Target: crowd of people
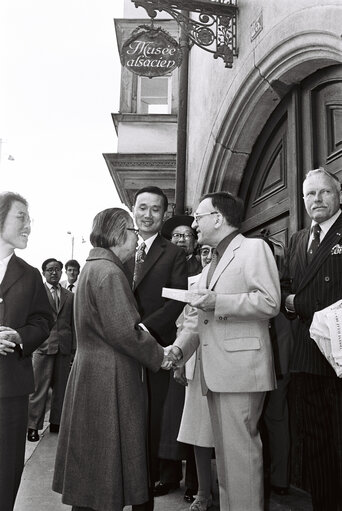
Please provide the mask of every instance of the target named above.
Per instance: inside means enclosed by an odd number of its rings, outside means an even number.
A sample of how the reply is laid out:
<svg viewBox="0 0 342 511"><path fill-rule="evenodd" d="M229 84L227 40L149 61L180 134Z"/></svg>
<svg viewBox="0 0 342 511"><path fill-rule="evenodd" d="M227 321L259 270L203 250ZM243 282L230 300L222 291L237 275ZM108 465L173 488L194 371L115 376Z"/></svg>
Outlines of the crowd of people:
<svg viewBox="0 0 342 511"><path fill-rule="evenodd" d="M24 467L25 441L38 442L51 389L50 432L59 434L52 487L74 511L118 511L130 505L133 511L153 511L154 500L180 487L185 461L184 498L192 511L205 511L213 505L212 459L216 461L220 511L263 511L266 470L273 490L286 495L290 484L290 442L287 394L291 372L296 374L303 411L304 464L307 470L314 511L342 511L342 383L309 335L313 314L341 299L342 242L341 185L336 176L321 168L310 171L303 182L304 204L312 226L292 235L281 275L278 269L271 240L260 235L245 237L240 230L244 212L243 201L227 191L204 194L193 215L175 215L164 221L169 202L163 190L152 185L136 191L132 215L120 208L110 208L96 214L90 235L92 247L82 271L76 259L65 263L67 280L61 282L63 263L52 257L42 263L42 274L16 255L15 249L25 249L31 231L27 200L13 192L0 192L0 511L12 511ZM166 299L164 289L178 290L178 299ZM265 470L262 438L270 458Z"/></svg>

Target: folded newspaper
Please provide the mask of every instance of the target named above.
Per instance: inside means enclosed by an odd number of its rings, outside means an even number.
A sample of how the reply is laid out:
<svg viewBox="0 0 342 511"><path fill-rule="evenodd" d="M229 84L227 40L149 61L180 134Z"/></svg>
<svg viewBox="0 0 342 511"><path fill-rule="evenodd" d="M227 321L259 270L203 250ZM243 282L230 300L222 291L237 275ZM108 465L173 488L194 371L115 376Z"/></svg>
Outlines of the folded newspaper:
<svg viewBox="0 0 342 511"><path fill-rule="evenodd" d="M339 301L324 309L316 312L313 317L313 320L310 329L310 336L316 343L322 353L335 371L338 377L342 377L342 300Z"/></svg>

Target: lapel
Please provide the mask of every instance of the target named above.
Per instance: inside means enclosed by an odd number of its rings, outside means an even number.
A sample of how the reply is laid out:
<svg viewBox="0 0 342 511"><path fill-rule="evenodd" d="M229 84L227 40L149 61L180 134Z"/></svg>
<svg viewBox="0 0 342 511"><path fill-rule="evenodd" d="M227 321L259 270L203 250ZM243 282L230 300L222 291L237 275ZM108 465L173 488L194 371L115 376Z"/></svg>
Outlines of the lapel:
<svg viewBox="0 0 342 511"><path fill-rule="evenodd" d="M297 294L301 290L311 281L313 277L318 271L329 256L334 245L340 241L342 237L342 213L336 221L329 230L324 238L312 260L311 264L307 265L297 290Z"/></svg>
<svg viewBox="0 0 342 511"><path fill-rule="evenodd" d="M152 268L156 262L161 256L165 252L166 246L166 242L159 234L153 242L146 256L141 273L140 274L139 278L136 283L135 288L137 288L141 282L146 276Z"/></svg>
<svg viewBox="0 0 342 511"><path fill-rule="evenodd" d="M61 310L64 304L67 299L68 295L69 292L70 294L70 291L68 291L61 286L60 287L60 296L59 307L59 311Z"/></svg>
<svg viewBox="0 0 342 511"><path fill-rule="evenodd" d="M214 272L210 282L208 288L212 290L222 273L235 257L235 251L240 248L242 242L244 238L244 236L240 234L236 235L228 246L221 258ZM205 274L206 278L209 270L209 264L208 268Z"/></svg>
<svg viewBox="0 0 342 511"><path fill-rule="evenodd" d="M7 268L6 272L0 287L3 295L5 294L9 288L13 286L17 280L19 280L24 273L25 269L20 260L14 253L9 262Z"/></svg>
<svg viewBox="0 0 342 511"><path fill-rule="evenodd" d="M52 294L49 288L45 282L44 284L47 294L49 301L50 304L53 310L57 315L58 313L58 309L57 311L56 306L52 296Z"/></svg>
<svg viewBox="0 0 342 511"><path fill-rule="evenodd" d="M305 229L300 232L295 241L296 245L295 249L297 254L296 263L295 270L294 268L295 274L295 278L296 282L301 282L302 279L308 268L307 257L307 252L310 233L310 229Z"/></svg>

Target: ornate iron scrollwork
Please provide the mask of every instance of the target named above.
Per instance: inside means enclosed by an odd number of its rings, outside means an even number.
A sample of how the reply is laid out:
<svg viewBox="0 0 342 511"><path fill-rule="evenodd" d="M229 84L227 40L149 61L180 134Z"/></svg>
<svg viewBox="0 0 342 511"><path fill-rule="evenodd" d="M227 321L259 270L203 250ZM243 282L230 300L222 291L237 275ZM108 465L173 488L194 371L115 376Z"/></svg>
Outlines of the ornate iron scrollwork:
<svg viewBox="0 0 342 511"><path fill-rule="evenodd" d="M212 53L215 59L222 58L227 68L231 68L233 64L233 56L237 56L237 24L236 17L238 9L237 4L237 0L185 0L171 1L165 0L130 0L138 7L143 7L151 18L153 19L157 16L157 12L165 11L180 24L185 28L190 40L195 44L206 51ZM184 10L193 13L198 17L196 19L186 16L180 11Z"/></svg>

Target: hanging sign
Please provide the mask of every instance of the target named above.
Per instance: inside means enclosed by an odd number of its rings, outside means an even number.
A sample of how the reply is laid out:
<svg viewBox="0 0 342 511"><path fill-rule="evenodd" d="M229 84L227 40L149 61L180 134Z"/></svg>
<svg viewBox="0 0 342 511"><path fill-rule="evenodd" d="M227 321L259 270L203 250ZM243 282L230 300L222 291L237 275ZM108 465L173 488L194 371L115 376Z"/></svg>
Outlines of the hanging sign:
<svg viewBox="0 0 342 511"><path fill-rule="evenodd" d="M180 66L182 59L182 51L177 41L167 32L160 27L155 28L143 25L137 28L123 45L121 51L121 64L134 73L142 76L153 77L160 76L171 73L175 68Z"/></svg>

